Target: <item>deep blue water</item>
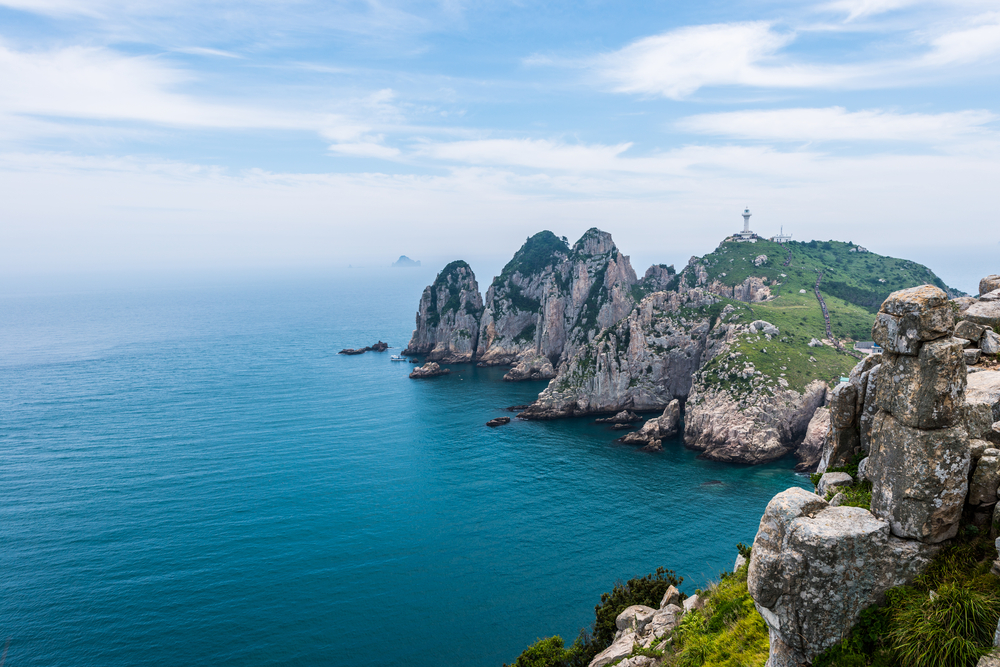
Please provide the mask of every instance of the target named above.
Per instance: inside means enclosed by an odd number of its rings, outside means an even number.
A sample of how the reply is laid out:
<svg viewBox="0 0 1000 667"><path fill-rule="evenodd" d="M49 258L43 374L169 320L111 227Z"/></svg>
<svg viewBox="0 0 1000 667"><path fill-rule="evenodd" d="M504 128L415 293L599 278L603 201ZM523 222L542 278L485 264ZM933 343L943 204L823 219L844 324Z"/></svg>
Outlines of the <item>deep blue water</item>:
<svg viewBox="0 0 1000 667"><path fill-rule="evenodd" d="M792 461L749 469L701 461L675 441L655 455L612 443L617 434L587 419L484 427L507 406L529 401L544 385L502 383L502 370L456 366L449 378L409 381L410 364L390 363L388 353L346 357L334 352L384 339L399 350L408 340L418 297L432 271L386 269L152 289L117 288L0 296L0 644L10 641L7 665L154 665L341 664L498 666L538 637L561 633L568 641L593 620L593 606L613 583L666 566L684 576L688 592L732 565L737 541L752 541L763 508L774 493L808 481L791 473Z"/></svg>

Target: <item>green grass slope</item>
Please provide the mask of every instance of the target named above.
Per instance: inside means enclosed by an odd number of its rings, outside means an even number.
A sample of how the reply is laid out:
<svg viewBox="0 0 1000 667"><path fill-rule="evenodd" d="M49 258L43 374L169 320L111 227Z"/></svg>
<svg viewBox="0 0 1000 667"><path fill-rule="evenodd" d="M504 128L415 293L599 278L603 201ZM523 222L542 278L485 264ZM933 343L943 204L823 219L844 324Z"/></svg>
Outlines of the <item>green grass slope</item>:
<svg viewBox="0 0 1000 667"><path fill-rule="evenodd" d="M821 309L813 291L818 274L822 272L820 291L828 307L833 335L851 349L850 341L870 340L874 314L884 299L893 291L923 284L935 284L955 296L961 293L949 288L927 268L914 262L868 253L849 252L854 244L831 241L781 244L761 240L754 244L725 242L701 260L708 273L709 282L716 281L728 286L735 286L752 276L766 279L773 298L765 302L750 304L732 303L743 312L741 321L765 320L780 328L780 336L770 341L753 336L743 337L731 346L730 351L739 355L736 361L724 355L713 360L705 367L707 383L725 383L738 391L740 380L720 376L720 370L748 361L766 376L786 379L790 388L801 391L811 380L822 379L834 384L857 363L857 359L831 347L808 348L809 339L825 339L826 331ZM764 264L755 267L754 260L762 254L768 258Z"/></svg>

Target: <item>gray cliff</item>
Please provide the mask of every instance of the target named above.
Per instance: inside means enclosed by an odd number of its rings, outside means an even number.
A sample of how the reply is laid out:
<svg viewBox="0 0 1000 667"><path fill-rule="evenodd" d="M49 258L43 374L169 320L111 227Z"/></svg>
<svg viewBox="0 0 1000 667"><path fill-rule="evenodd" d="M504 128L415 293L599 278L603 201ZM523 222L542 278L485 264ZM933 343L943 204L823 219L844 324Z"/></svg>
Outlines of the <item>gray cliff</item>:
<svg viewBox="0 0 1000 667"><path fill-rule="evenodd" d="M622 319L634 306L631 289L637 280L628 258L619 251L609 233L590 228L573 247L546 230L528 239L487 290L476 356L481 365L514 365L506 380L553 378L557 368L602 329Z"/></svg>
<svg viewBox="0 0 1000 667"><path fill-rule="evenodd" d="M403 354L411 355L422 354L427 355L426 360L448 363L459 363L472 361L479 338L479 323L483 308L482 298L474 274L466 262L459 260L450 263L439 273L434 282L423 291L416 317L416 326L409 344Z"/></svg>

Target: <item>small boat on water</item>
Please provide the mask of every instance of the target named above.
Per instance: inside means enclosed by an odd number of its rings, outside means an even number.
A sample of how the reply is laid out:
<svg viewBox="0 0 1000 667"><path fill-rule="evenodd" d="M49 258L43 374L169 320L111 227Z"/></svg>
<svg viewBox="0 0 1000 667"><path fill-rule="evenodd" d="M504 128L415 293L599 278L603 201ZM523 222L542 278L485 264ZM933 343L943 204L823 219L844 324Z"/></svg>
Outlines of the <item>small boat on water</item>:
<svg viewBox="0 0 1000 667"><path fill-rule="evenodd" d="M404 361L408 360L404 357L399 355L391 355L390 360L394 362Z"/></svg>

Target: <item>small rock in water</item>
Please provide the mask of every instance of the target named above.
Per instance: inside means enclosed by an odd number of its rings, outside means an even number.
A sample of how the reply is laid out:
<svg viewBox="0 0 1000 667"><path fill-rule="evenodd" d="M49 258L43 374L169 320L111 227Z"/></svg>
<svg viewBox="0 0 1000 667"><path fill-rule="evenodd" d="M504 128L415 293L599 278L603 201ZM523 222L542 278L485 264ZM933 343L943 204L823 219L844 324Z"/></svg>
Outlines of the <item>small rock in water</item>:
<svg viewBox="0 0 1000 667"><path fill-rule="evenodd" d="M486 426L492 427L496 427L502 425L508 424L512 421L510 417L500 417L491 420L486 423Z"/></svg>

